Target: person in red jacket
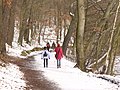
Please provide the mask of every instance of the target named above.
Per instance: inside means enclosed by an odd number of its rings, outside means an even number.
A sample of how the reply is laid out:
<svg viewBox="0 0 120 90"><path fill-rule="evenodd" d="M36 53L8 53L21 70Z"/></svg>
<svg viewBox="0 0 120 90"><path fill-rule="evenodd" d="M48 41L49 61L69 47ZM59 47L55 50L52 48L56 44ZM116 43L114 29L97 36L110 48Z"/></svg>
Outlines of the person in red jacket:
<svg viewBox="0 0 120 90"><path fill-rule="evenodd" d="M55 51L56 52L55 57L57 61L57 68L61 68L61 60L63 57L63 52L61 46L60 48L60 44L57 44L57 48L56 46Z"/></svg>

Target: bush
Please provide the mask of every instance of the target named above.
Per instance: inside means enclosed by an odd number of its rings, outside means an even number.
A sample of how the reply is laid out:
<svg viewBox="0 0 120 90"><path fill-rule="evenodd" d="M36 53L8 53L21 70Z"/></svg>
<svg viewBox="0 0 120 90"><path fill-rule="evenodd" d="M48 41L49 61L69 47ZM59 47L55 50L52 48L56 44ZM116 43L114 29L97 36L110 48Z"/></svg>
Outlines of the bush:
<svg viewBox="0 0 120 90"><path fill-rule="evenodd" d="M39 51L43 50L43 48L37 47L34 48L30 51Z"/></svg>
<svg viewBox="0 0 120 90"><path fill-rule="evenodd" d="M40 51L44 49L43 48L37 47L36 47L31 50L25 50L21 52L21 56L26 56L32 52L36 51Z"/></svg>
<svg viewBox="0 0 120 90"><path fill-rule="evenodd" d="M21 56L27 56L29 54L25 51L27 50L25 50L21 52Z"/></svg>

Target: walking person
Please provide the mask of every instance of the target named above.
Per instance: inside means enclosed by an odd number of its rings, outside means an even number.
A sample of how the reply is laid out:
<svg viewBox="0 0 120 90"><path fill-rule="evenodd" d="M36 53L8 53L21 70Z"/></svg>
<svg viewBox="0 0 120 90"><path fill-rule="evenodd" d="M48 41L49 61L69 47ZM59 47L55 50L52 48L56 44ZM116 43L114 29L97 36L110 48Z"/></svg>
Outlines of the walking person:
<svg viewBox="0 0 120 90"><path fill-rule="evenodd" d="M50 59L50 53L47 49L47 47L44 47L44 51L42 53L41 59L45 60L44 61L44 62L43 65L44 63L44 68L47 67L48 67L48 59Z"/></svg>
<svg viewBox="0 0 120 90"><path fill-rule="evenodd" d="M57 68L61 68L61 60L63 57L63 52L61 46L60 48L60 44L57 44L57 48L56 46L55 51L56 52L55 57L57 61Z"/></svg>
<svg viewBox="0 0 120 90"><path fill-rule="evenodd" d="M52 47L50 48L55 49L56 45L54 41L52 44Z"/></svg>
<svg viewBox="0 0 120 90"><path fill-rule="evenodd" d="M50 48L50 45L48 41L46 45L48 52Z"/></svg>

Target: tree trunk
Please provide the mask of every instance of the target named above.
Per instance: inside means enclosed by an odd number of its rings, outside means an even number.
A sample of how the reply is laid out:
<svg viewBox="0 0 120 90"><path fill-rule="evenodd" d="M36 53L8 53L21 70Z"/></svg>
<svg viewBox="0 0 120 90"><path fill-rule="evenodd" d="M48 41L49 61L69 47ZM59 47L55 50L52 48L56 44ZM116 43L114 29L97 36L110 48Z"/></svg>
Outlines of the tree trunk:
<svg viewBox="0 0 120 90"><path fill-rule="evenodd" d="M22 3L20 14L20 30L18 39L18 43L21 45L22 45L24 37L25 31L27 26L28 12L27 6L28 6L27 0L23 0Z"/></svg>
<svg viewBox="0 0 120 90"><path fill-rule="evenodd" d="M0 9L1 7L0 11L1 9L0 14L1 18L0 19L0 53L3 53L1 54L6 53L6 47L5 45L6 41L6 37L5 39L6 35L5 37L6 28L5 30L6 24L6 20L5 22L6 18L6 15L7 17L6 12L6 7L7 5L5 1L3 0L1 1L1 5Z"/></svg>
<svg viewBox="0 0 120 90"><path fill-rule="evenodd" d="M85 21L85 9L84 0L77 0L78 6L78 21L77 25L76 38L76 49L77 63L78 67L83 71L87 70L85 68L84 50L84 35Z"/></svg>
<svg viewBox="0 0 120 90"><path fill-rule="evenodd" d="M40 37L43 26L43 25L42 23L39 27L39 34L38 39L38 43L41 44L40 42L42 42L40 40L42 39Z"/></svg>
<svg viewBox="0 0 120 90"><path fill-rule="evenodd" d="M25 25L23 25L27 22L23 21L22 20L24 19L22 19L20 24L20 30L19 34L18 43L22 46L23 41L24 37L25 29Z"/></svg>
<svg viewBox="0 0 120 90"><path fill-rule="evenodd" d="M62 47L63 51L63 53L66 57L66 53L68 45L68 44L72 35L75 30L76 32L77 22L77 13L76 11L74 16L72 16L72 19L67 33L64 39Z"/></svg>
<svg viewBox="0 0 120 90"><path fill-rule="evenodd" d="M15 12L16 0L13 0L11 3L11 7L9 9L9 14L8 23L7 36L7 42L11 47L12 45L12 43L14 35L14 31L15 19L14 14L15 16Z"/></svg>
<svg viewBox="0 0 120 90"><path fill-rule="evenodd" d="M26 27L25 31L24 32L24 39L28 45L29 43L29 27Z"/></svg>

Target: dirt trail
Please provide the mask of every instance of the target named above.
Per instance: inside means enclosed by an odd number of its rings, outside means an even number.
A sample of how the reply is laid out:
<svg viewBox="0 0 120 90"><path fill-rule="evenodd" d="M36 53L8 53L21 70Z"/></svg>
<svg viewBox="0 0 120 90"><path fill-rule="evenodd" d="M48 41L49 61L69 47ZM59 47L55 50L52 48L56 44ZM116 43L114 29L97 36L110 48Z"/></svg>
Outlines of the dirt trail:
<svg viewBox="0 0 120 90"><path fill-rule="evenodd" d="M31 59L27 59L18 61L11 62L19 66L21 71L24 73L25 80L27 81L27 85L26 90L60 90L62 89L58 88L56 84L52 82L47 80L42 74L42 71L38 70L40 71L32 69L34 68L33 65L35 61Z"/></svg>

